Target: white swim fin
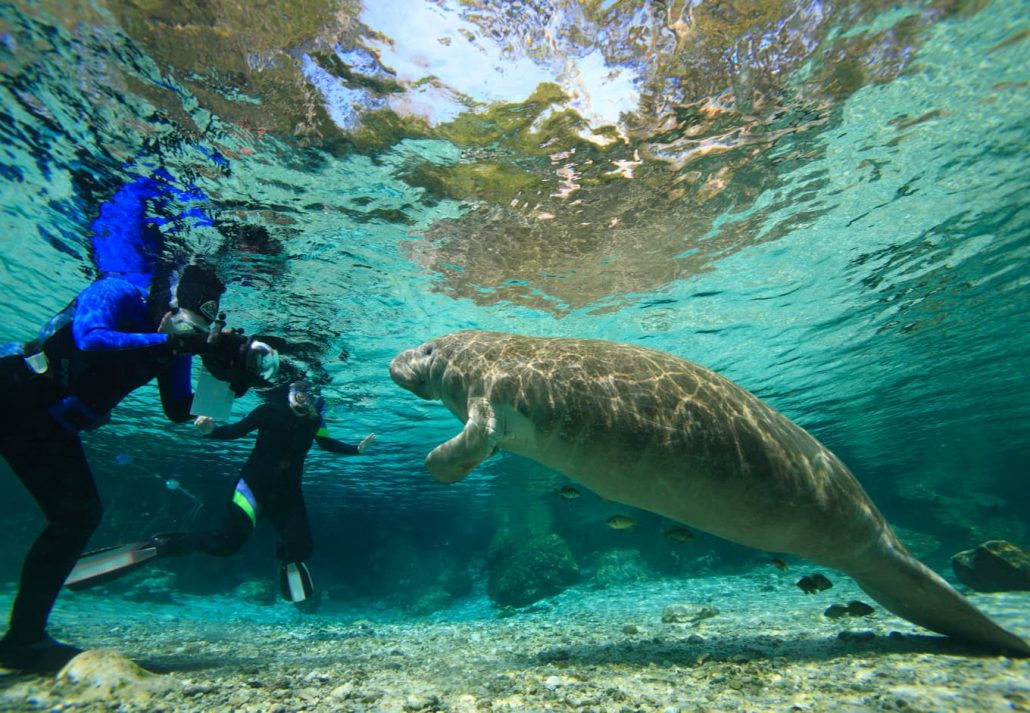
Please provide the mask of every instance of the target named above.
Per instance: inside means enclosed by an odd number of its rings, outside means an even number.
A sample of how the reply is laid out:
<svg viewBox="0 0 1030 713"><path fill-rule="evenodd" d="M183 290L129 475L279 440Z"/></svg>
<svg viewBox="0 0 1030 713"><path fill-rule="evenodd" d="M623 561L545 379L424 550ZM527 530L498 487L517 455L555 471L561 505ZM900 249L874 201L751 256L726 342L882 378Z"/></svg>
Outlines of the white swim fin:
<svg viewBox="0 0 1030 713"><path fill-rule="evenodd" d="M305 564L301 562L293 563L280 563L280 585L283 598L292 602L302 602L312 595L314 591L311 576Z"/></svg>

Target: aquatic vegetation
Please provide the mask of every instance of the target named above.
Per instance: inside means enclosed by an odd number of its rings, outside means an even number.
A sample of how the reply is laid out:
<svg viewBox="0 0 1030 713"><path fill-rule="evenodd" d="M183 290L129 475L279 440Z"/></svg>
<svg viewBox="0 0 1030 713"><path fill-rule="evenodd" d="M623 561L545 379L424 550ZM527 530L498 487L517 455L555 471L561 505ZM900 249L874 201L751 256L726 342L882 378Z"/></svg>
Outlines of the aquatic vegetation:
<svg viewBox="0 0 1030 713"><path fill-rule="evenodd" d="M1030 591L1030 552L1010 542L1002 540L991 540L983 543L973 549L956 553L951 560L952 567L961 582L975 590L986 592L1009 591Z"/></svg>
<svg viewBox="0 0 1030 713"><path fill-rule="evenodd" d="M579 579L579 570L567 543L555 533L530 539L523 542L502 534L492 542L487 557L487 591L492 601L499 606L525 607L541 599L558 594Z"/></svg>

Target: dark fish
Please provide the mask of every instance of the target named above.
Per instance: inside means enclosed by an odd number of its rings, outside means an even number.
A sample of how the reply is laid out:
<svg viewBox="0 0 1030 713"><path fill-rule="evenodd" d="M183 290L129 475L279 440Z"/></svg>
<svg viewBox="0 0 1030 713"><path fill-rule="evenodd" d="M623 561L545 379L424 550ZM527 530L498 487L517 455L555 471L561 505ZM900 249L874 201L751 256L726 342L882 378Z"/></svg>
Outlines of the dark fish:
<svg viewBox="0 0 1030 713"><path fill-rule="evenodd" d="M615 515L607 520L607 525L612 528L618 530L624 530L632 528L636 525L636 521L631 517L623 515Z"/></svg>
<svg viewBox="0 0 1030 713"><path fill-rule="evenodd" d="M848 603L848 612L850 616L867 616L874 613L874 608L867 604L857 600L855 600Z"/></svg>
<svg viewBox="0 0 1030 713"><path fill-rule="evenodd" d="M849 607L841 604L833 604L824 611L824 615L829 618L835 619L850 615Z"/></svg>
<svg viewBox="0 0 1030 713"><path fill-rule="evenodd" d="M832 619L840 618L846 616L854 617L861 616L868 616L876 611L872 607L860 601L854 600L845 605L839 604L833 604L823 612L825 616Z"/></svg>
<svg viewBox="0 0 1030 713"><path fill-rule="evenodd" d="M778 569L784 571L788 569L788 565L783 559L777 558L771 558L770 563Z"/></svg>
<svg viewBox="0 0 1030 713"><path fill-rule="evenodd" d="M673 527L664 531L664 534L669 538L678 543L684 543L693 540L694 536L692 532L685 528L679 527Z"/></svg>
<svg viewBox="0 0 1030 713"><path fill-rule="evenodd" d="M812 574L803 577L795 584L807 594L813 594L830 588L834 585L826 577L820 574Z"/></svg>
<svg viewBox="0 0 1030 713"><path fill-rule="evenodd" d="M563 499L570 500L580 497L581 494L579 490L572 486L566 485L557 490L556 494Z"/></svg>

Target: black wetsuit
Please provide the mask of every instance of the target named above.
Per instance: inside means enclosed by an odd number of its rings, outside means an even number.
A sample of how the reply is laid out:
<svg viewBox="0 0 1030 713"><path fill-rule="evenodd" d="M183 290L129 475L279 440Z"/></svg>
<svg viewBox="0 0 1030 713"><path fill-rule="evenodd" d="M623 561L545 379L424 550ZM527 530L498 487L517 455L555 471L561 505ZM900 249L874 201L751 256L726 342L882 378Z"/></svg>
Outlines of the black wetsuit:
<svg viewBox="0 0 1030 713"><path fill-rule="evenodd" d="M237 552L249 536L259 517L266 516L280 538L277 548L278 559L283 563L304 562L312 554L312 543L302 488L304 459L314 442L324 450L343 455L358 455L358 448L329 437L321 417L296 416L286 403L272 402L257 407L239 422L215 428L207 437L220 440L237 439L257 429L258 433L256 443L242 471L231 501L228 505L220 530L190 535L176 555L192 549L219 556L228 556Z"/></svg>
<svg viewBox="0 0 1030 713"><path fill-rule="evenodd" d="M0 452L42 509L48 524L31 547L25 559L5 641L16 644L37 641L44 636L48 617L65 579L101 519L102 508L78 432L105 424L111 409L136 388L157 377L165 413L173 422L187 421L193 396L189 386L190 356L173 354L166 334L158 334L141 291L128 281L107 277L86 288L66 310L56 316L29 350L20 345L5 349L0 364ZM48 364L42 375L31 369L25 357L41 348Z"/></svg>

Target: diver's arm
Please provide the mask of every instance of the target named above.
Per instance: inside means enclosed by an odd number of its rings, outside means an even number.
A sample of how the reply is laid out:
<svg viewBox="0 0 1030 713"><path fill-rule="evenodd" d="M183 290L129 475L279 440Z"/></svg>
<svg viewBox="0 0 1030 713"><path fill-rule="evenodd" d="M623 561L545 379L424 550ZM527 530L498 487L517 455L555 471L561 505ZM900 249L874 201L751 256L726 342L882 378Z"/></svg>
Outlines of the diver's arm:
<svg viewBox="0 0 1030 713"><path fill-rule="evenodd" d="M356 446L350 445L328 436L328 432L323 422L315 436L315 440L321 449L329 452L344 455L359 455L364 452L369 442L374 439L375 435L371 433L367 436Z"/></svg>
<svg viewBox="0 0 1030 713"><path fill-rule="evenodd" d="M191 369L191 356L183 354L173 357L171 362L157 377L162 406L165 414L173 422L180 423L189 419L193 398L193 394L190 383Z"/></svg>
<svg viewBox="0 0 1030 713"><path fill-rule="evenodd" d="M232 440L243 436L253 431L262 425L268 406L264 404L254 409L245 417L241 420L235 423L217 427L203 437L216 440Z"/></svg>
<svg viewBox="0 0 1030 713"><path fill-rule="evenodd" d="M97 282L84 290L79 296L72 328L76 346L83 351L110 351L139 349L166 346L168 335L155 332L126 332L117 328L127 322L145 324L148 319L145 302L138 290L129 283L121 280L105 279Z"/></svg>

